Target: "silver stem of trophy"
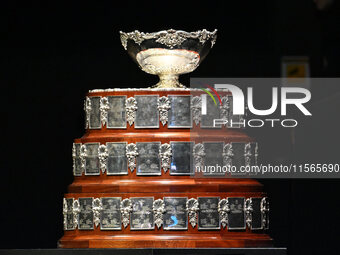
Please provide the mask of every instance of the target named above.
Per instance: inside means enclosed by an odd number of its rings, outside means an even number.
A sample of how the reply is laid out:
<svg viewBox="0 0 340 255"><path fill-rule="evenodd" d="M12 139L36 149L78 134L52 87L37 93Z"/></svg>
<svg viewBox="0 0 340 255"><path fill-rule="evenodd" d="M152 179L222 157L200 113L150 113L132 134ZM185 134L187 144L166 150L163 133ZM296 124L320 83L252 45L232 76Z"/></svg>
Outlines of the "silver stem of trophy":
<svg viewBox="0 0 340 255"><path fill-rule="evenodd" d="M174 74L159 74L159 77L160 81L155 85L151 87L154 88L181 88L186 87L180 83L179 80L179 76Z"/></svg>

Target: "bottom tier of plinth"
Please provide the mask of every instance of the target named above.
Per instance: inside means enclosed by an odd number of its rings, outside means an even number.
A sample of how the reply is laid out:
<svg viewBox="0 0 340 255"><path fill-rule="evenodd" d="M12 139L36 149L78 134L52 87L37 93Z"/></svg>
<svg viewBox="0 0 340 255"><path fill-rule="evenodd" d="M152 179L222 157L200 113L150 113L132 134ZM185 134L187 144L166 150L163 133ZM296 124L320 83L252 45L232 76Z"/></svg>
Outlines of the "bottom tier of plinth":
<svg viewBox="0 0 340 255"><path fill-rule="evenodd" d="M159 235L155 234L143 235L138 234L132 235L96 236L98 235L72 236L64 236L58 243L58 248L224 248L257 247L272 247L273 241L267 234L251 234L251 235L236 233L232 235L206 234L201 234L183 235L179 234Z"/></svg>

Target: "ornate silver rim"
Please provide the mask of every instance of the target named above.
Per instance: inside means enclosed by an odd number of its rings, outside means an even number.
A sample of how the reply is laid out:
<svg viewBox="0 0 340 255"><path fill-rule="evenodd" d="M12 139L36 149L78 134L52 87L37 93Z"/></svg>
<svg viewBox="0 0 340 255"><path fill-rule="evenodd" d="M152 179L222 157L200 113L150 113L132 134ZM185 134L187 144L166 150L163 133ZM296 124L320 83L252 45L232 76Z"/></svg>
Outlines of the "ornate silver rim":
<svg viewBox="0 0 340 255"><path fill-rule="evenodd" d="M128 40L133 40L136 44L140 45L144 40L152 39L156 39L156 43L157 42L166 46L171 49L177 46L182 44L185 40L190 39L198 39L202 45L210 40L212 48L215 43L217 35L217 29L211 32L204 29L193 32L188 32L180 30L168 29L170 30L163 30L158 32L148 33L141 32L137 30L128 33L120 31L120 36L121 42L125 50L127 50L127 44Z"/></svg>

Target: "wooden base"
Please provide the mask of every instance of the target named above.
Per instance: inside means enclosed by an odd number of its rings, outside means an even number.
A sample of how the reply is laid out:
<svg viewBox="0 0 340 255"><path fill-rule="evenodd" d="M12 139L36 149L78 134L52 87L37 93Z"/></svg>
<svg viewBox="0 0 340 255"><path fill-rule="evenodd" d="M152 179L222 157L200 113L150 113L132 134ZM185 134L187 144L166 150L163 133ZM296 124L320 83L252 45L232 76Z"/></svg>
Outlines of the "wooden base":
<svg viewBox="0 0 340 255"><path fill-rule="evenodd" d="M267 195L263 192L263 187L258 181L249 179L221 178L207 178L196 173L194 177L190 176L170 175L170 171L162 171L161 176L138 176L136 170L123 175L107 175L107 173L99 173L95 176L84 175L75 177L74 181L68 188L68 192L64 197L77 199L85 197L89 198L116 197L123 199L137 197L152 197L156 200L166 197L184 197L188 198L209 197L218 197L222 199L228 197L255 198L262 198ZM153 230L131 230L129 226L120 230L108 231L96 227L92 230L66 230L57 247L64 248L223 248L272 247L272 239L262 231L254 231L247 228L241 231L234 231L224 228L217 230L198 230L198 226L192 227L189 223L186 231L157 229L156 225ZM197 143L218 141L226 143L235 142L241 142L245 143L254 142L253 138L249 137L243 130L223 128L219 129L202 129L195 124L191 129L175 128L169 128L165 125L160 125L158 129L136 128L132 125L127 125L126 129L109 129L105 127L98 129L88 129L83 137L74 141L79 144L94 143L105 144L109 142L124 142L128 143L147 142L169 143L174 142L193 142ZM137 95L156 95L160 97L171 95L191 95L190 91L125 91L103 92L92 92L87 96L124 96L128 98Z"/></svg>
<svg viewBox="0 0 340 255"><path fill-rule="evenodd" d="M212 234L197 234L185 235L178 233L180 234L158 235L152 234L146 235L137 234L105 236L88 235L86 236L65 236L59 241L58 246L60 248L218 248L260 247L272 247L273 243L271 238L265 234L253 234L235 233L226 235Z"/></svg>
<svg viewBox="0 0 340 255"><path fill-rule="evenodd" d="M259 231L253 231L248 228L242 231L231 231L226 228L217 231L213 230L198 230L196 225L194 229L189 223L188 229L184 231L176 230L169 231L162 228L158 229L133 231L128 227L117 231L100 230L99 226L92 230L77 230L65 231L64 235L58 243L58 247L63 248L227 248L256 247L272 247L272 240L263 230ZM70 185L68 190L70 193L65 194L65 198L94 197L122 197L122 199L133 197L153 197L157 199L170 196L196 197L218 197L223 198L227 196L234 197L261 197L265 196L262 185L255 180L249 179L194 179L186 177L175 179L169 179L164 176L160 178L151 177L143 180L131 179L127 182L121 179L103 176L90 178L88 177L77 177L74 182Z"/></svg>

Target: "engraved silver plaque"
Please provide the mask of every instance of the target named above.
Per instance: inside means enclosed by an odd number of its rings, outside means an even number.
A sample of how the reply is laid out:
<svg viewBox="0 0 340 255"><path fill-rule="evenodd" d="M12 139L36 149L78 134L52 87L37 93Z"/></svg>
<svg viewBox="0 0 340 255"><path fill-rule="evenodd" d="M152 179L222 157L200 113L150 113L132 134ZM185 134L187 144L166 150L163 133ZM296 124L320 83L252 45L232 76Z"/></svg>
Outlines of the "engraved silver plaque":
<svg viewBox="0 0 340 255"><path fill-rule="evenodd" d="M168 128L191 128L192 126L191 102L191 96L189 95L168 95L169 101L170 99L171 108L169 109L168 116Z"/></svg>
<svg viewBox="0 0 340 255"><path fill-rule="evenodd" d="M126 120L126 105L125 107L126 100L126 96L107 96L109 107L107 114L107 128L121 128L126 129L127 125Z"/></svg>
<svg viewBox="0 0 340 255"><path fill-rule="evenodd" d="M137 175L161 175L161 169L160 164L159 151L161 143L159 142L141 142L136 144L139 154L137 158Z"/></svg>
<svg viewBox="0 0 340 255"><path fill-rule="evenodd" d="M187 230L188 228L188 214L186 209L187 197L164 197L165 211L164 216L163 229L166 230Z"/></svg>
<svg viewBox="0 0 340 255"><path fill-rule="evenodd" d="M119 197L102 197L101 200L102 206L102 210L100 216L100 229L103 230L121 230L121 223L122 225L121 218L120 208L121 198Z"/></svg>
<svg viewBox="0 0 340 255"><path fill-rule="evenodd" d="M217 176L225 175L225 172L223 172L223 151L224 143L222 142L203 142L205 154L204 165L204 171L205 169L204 175Z"/></svg>
<svg viewBox="0 0 340 255"><path fill-rule="evenodd" d="M153 204L154 198L152 197L148 197L140 198L134 197L136 198L130 198L130 199L132 203L132 210L130 216L130 229L133 230L149 230L154 229L154 227Z"/></svg>
<svg viewBox="0 0 340 255"><path fill-rule="evenodd" d="M100 129L102 126L101 122L100 109L100 103L101 97L89 97L91 104L91 109L89 113L89 128L92 129Z"/></svg>
<svg viewBox="0 0 340 255"><path fill-rule="evenodd" d="M207 99L206 100L206 114L201 116L201 122L200 127L203 128L221 128L221 125L219 126L214 127L214 119L220 119L220 104L218 99L214 96L215 100L215 102L213 100L210 96L204 95L206 97L202 97L202 105L204 102L203 98Z"/></svg>
<svg viewBox="0 0 340 255"><path fill-rule="evenodd" d="M93 198L78 198L80 209L79 216L78 229L81 230L93 230L94 228L94 217L92 208Z"/></svg>
<svg viewBox="0 0 340 255"><path fill-rule="evenodd" d="M73 146L73 172L74 176L82 176L83 169L82 166L80 151L81 145L80 143L74 143Z"/></svg>
<svg viewBox="0 0 340 255"><path fill-rule="evenodd" d="M198 229L201 230L213 230L220 229L220 222L218 209L219 197L198 197L199 208L198 219Z"/></svg>
<svg viewBox="0 0 340 255"><path fill-rule="evenodd" d="M234 166L238 169L240 169L240 167L245 165L245 161L244 154L245 143L241 142L232 142L231 145L232 145L233 153L232 162L232 166ZM232 173L232 175L242 175L244 174L240 172L238 173Z"/></svg>
<svg viewBox="0 0 340 255"><path fill-rule="evenodd" d="M121 175L128 174L128 169L126 153L126 147L127 143L125 142L107 142L106 145L108 151L107 166L107 175Z"/></svg>
<svg viewBox="0 0 340 255"><path fill-rule="evenodd" d="M228 216L228 230L245 230L246 228L245 210L244 209L245 202L245 198L241 197L231 197L227 198L230 210Z"/></svg>
<svg viewBox="0 0 340 255"><path fill-rule="evenodd" d="M232 96L228 96L229 106L230 104L229 117L227 127L230 128L242 128L244 127L243 122L244 118L243 115L233 115L233 98Z"/></svg>
<svg viewBox="0 0 340 255"><path fill-rule="evenodd" d="M193 159L192 155L193 149L193 142L170 142L170 143L172 154L171 162L170 167L170 175L189 175L193 174Z"/></svg>
<svg viewBox="0 0 340 255"><path fill-rule="evenodd" d="M159 128L159 112L157 107L158 103L158 96L150 95L136 95L135 98L137 102L137 106L136 117L134 123L134 127L137 128Z"/></svg>
<svg viewBox="0 0 340 255"><path fill-rule="evenodd" d="M251 230L258 230L262 229L262 223L261 206L261 202L262 198L251 198L252 200L252 207L253 209L251 213L252 217L251 215L252 220L251 225Z"/></svg>
<svg viewBox="0 0 340 255"><path fill-rule="evenodd" d="M99 175L100 173L100 164L99 157L98 153L99 143L87 143L85 144L86 148L85 165L85 175Z"/></svg>
<svg viewBox="0 0 340 255"><path fill-rule="evenodd" d="M74 230L76 227L76 225L74 221L73 206L74 199L72 198L66 198L66 204L67 208L66 213L66 221L65 230Z"/></svg>

